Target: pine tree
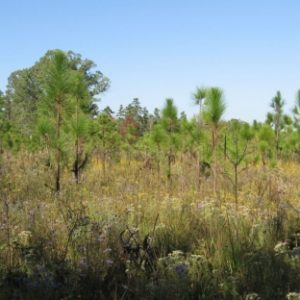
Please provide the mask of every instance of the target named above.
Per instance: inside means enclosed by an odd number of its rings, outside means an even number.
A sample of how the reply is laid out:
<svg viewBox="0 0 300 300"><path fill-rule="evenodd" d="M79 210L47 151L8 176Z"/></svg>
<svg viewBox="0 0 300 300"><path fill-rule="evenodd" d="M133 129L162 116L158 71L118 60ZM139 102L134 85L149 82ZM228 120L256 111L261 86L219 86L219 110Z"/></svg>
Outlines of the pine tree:
<svg viewBox="0 0 300 300"><path fill-rule="evenodd" d="M213 187L214 193L216 193L217 179L217 173L218 175L217 169L216 152L216 148L218 144L220 122L225 111L226 107L223 92L220 88L216 87L212 87L207 89L205 95L205 100L203 112L203 116L204 120L208 123L211 129L211 154L213 165L213 179L214 177Z"/></svg>
<svg viewBox="0 0 300 300"><path fill-rule="evenodd" d="M250 140L254 137L254 134L250 127L247 123L241 123L240 121L233 119L229 124L226 135L227 139L226 138L226 143L224 151L226 157L232 166L233 170L233 178L232 180L236 205L238 204L239 175L240 171L239 169L241 164L249 153L249 144Z"/></svg>
<svg viewBox="0 0 300 300"><path fill-rule="evenodd" d="M120 135L118 131L117 121L110 116L110 115L105 112L99 114L94 121L93 134L93 143L97 153L100 154L101 159L104 178L106 177L106 167L108 158L114 157L118 153L120 146L121 139Z"/></svg>
<svg viewBox="0 0 300 300"><path fill-rule="evenodd" d="M72 170L77 184L79 184L80 172L83 168L87 162L88 154L84 152L84 147L85 141L88 137L89 123L90 119L87 113L84 112L85 108L87 107L90 102L88 88L84 77L81 73L77 72L73 72L71 79L71 91L74 104L72 106L76 109L72 113L70 122L70 126L71 132L75 142L74 149L75 157Z"/></svg>
<svg viewBox="0 0 300 300"><path fill-rule="evenodd" d="M286 117L284 116L283 109L285 102L282 97L280 91L277 91L277 92L274 98L272 99L270 107L273 108L273 112L268 113L267 116L267 120L266 122L274 128L275 136L275 147L276 155L278 158L279 151L280 149L281 133L285 125L285 123Z"/></svg>
<svg viewBox="0 0 300 300"><path fill-rule="evenodd" d="M168 98L166 101L165 106L162 111L161 123L163 128L166 132L168 149L167 153L168 163L168 169L167 176L171 183L172 177L172 164L175 163L175 151L177 147L179 142L177 134L179 131L179 125L176 106L174 104L173 99Z"/></svg>
<svg viewBox="0 0 300 300"><path fill-rule="evenodd" d="M206 97L207 93L207 89L205 88L197 88L195 93L193 95L194 100L196 105L199 105L199 115L198 124L200 128L201 123L202 113L203 103Z"/></svg>
<svg viewBox="0 0 300 300"><path fill-rule="evenodd" d="M61 177L62 167L63 151L65 139L63 129L67 121L70 114L70 104L71 106L70 97L70 73L68 67L68 59L64 52L57 50L52 55L50 58L50 62L46 79L45 90L45 96L40 100L39 105L38 127L40 136L42 137L43 143L49 152L50 156L54 155L54 190L58 193L61 189Z"/></svg>

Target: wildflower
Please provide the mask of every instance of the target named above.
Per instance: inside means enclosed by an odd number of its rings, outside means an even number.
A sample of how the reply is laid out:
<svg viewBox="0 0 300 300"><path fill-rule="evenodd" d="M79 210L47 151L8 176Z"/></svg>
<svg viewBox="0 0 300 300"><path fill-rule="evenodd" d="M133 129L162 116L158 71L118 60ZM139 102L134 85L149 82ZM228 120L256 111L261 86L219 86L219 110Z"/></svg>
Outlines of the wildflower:
<svg viewBox="0 0 300 300"><path fill-rule="evenodd" d="M181 276L182 275L186 274L188 271L188 266L186 264L182 263L178 265L175 267L175 269L176 273Z"/></svg>
<svg viewBox="0 0 300 300"><path fill-rule="evenodd" d="M291 292L287 294L286 298L289 300L300 300L300 293L292 292Z"/></svg>
<svg viewBox="0 0 300 300"><path fill-rule="evenodd" d="M84 200L81 202L81 204L83 208L87 208L88 206L88 201Z"/></svg>
<svg viewBox="0 0 300 300"><path fill-rule="evenodd" d="M30 243L32 236L32 235L31 231L23 231L19 233L18 238L20 243L24 246L28 246Z"/></svg>
<svg viewBox="0 0 300 300"><path fill-rule="evenodd" d="M168 255L171 256L182 256L185 254L180 250L174 250L174 252L173 250L171 254Z"/></svg>
<svg viewBox="0 0 300 300"><path fill-rule="evenodd" d="M198 260L205 260L205 257L201 255L193 254L192 253L190 257L193 259Z"/></svg>
<svg viewBox="0 0 300 300"><path fill-rule="evenodd" d="M106 262L107 265L112 265L113 264L113 260L107 259Z"/></svg>
<svg viewBox="0 0 300 300"><path fill-rule="evenodd" d="M112 249L110 248L106 248L103 252L103 253L107 253L112 251Z"/></svg>
<svg viewBox="0 0 300 300"><path fill-rule="evenodd" d="M247 294L245 298L245 300L260 300L261 299L258 295L257 293L249 293L251 294Z"/></svg>
<svg viewBox="0 0 300 300"><path fill-rule="evenodd" d="M288 243L286 242L279 242L279 243L275 245L274 250L277 254L282 254L287 253L288 249Z"/></svg>
<svg viewBox="0 0 300 300"><path fill-rule="evenodd" d="M205 209L206 205L205 203L198 203L197 205L197 209L200 210L201 210Z"/></svg>

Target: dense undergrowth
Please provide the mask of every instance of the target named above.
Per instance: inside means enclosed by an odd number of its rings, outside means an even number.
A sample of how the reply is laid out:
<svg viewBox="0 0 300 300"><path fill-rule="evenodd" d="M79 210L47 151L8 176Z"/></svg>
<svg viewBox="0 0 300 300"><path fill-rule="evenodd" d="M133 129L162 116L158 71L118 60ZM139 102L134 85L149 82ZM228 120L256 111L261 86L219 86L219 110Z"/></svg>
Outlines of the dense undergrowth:
<svg viewBox="0 0 300 300"><path fill-rule="evenodd" d="M0 299L284 299L288 293L300 292L300 221L298 208L299 204L299 166L295 163L282 162L272 167L251 166L240 178L240 193L238 205L234 200L232 188L225 176L219 176L215 193L213 178L207 177L199 188L195 176L197 169L183 158L175 164L172 182L155 170L145 169L143 159L123 159L117 164L111 164L104 177L100 164L96 161L90 163L82 174L81 183L77 185L69 174L65 173L63 179L64 187L58 195L50 189L51 172L40 163L40 157L24 152L16 157L4 153L1 171L0 289Z"/></svg>

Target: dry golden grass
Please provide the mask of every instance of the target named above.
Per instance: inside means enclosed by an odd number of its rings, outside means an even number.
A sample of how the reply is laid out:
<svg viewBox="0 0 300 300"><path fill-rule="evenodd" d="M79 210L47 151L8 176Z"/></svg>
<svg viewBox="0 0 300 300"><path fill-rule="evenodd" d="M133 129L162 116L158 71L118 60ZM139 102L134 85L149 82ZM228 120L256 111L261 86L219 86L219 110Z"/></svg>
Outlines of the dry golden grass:
<svg viewBox="0 0 300 300"><path fill-rule="evenodd" d="M241 173L238 204L234 200L231 182L220 165L217 184L218 190L214 193L212 178L203 179L200 189L197 185L197 169L184 157L175 164L171 184L167 179L165 171L145 168L143 161L122 158L120 162L110 162L104 177L101 162L94 159L82 173L80 185L76 185L69 171L65 171L62 183L63 188L59 196L52 192L52 172L41 163L43 156L39 157L24 153L17 157L6 157L2 168L0 254L3 287L2 298L9 298L16 287L19 294L25 293L24 300L39 297L48 299L79 296L83 299L241 299L252 293L257 293L261 299L283 299L288 292L297 292L300 267L300 259L289 254L298 247L300 195L300 165L295 162L281 162L275 167L250 166ZM287 244L286 251L279 254L273 249L279 242Z"/></svg>

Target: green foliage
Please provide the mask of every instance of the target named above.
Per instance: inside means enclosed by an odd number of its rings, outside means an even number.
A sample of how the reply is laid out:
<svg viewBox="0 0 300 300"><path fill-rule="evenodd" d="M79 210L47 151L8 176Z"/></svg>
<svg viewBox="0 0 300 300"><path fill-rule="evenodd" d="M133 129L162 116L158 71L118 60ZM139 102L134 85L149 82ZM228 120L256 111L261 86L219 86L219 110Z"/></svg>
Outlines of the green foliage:
<svg viewBox="0 0 300 300"><path fill-rule="evenodd" d="M159 148L166 140L166 134L164 130L164 129L161 124L158 124L154 126L150 136L153 143L154 144Z"/></svg>
<svg viewBox="0 0 300 300"><path fill-rule="evenodd" d="M163 126L163 127L169 134L177 132L179 128L178 125L179 125L178 122L177 109L174 104L173 101L173 99L169 98L166 100L165 106L162 111L162 117L161 122Z"/></svg>
<svg viewBox="0 0 300 300"><path fill-rule="evenodd" d="M206 88L197 88L195 93L193 94L193 98L195 102L196 105L199 105L199 120L198 118L199 126L201 122L202 112L203 102L207 95L208 89Z"/></svg>
<svg viewBox="0 0 300 300"><path fill-rule="evenodd" d="M55 165L55 191L59 193L61 184L61 175L62 163L64 162L63 157L66 156L67 149L66 145L68 138L68 122L72 116L72 109L73 107L71 99L72 94L71 93L73 86L76 92L81 92L78 82L74 80L74 77L68 67L69 63L68 58L64 52L58 50L53 52L49 59L48 73L46 77L45 94L38 107L39 112L38 119L38 131L41 135L41 139L43 144L50 153L49 158L54 160L53 164ZM78 113L75 121L75 130L72 131L77 135L79 131L83 126L78 126ZM74 129L74 127L71 121L71 129ZM76 97L80 97L79 93ZM74 108L79 110L79 107Z"/></svg>
<svg viewBox="0 0 300 300"><path fill-rule="evenodd" d="M149 113L146 107L142 107L138 98L134 98L132 102L127 106L125 108L121 105L117 116L119 120L121 131L121 133L125 136L129 134L138 138L144 135L150 128L154 121L154 116L149 115Z"/></svg>
<svg viewBox="0 0 300 300"><path fill-rule="evenodd" d="M189 118L183 111L180 116L172 98L167 98L162 110L155 109L152 115L135 97L128 106L121 106L116 115L108 105L98 113L96 105L97 95L108 88L109 82L99 71L93 71L94 63L72 52L51 50L32 67L13 73L10 77L6 94L0 93L0 298L7 299L246 299L278 299L298 297L300 264L299 257L299 198L300 124L300 91L294 110L294 120L283 113L284 102L279 91L272 100L272 110L264 124L254 121L252 125L236 119L223 121L226 106L222 90L215 87L197 89L193 96L201 112L198 117Z"/></svg>
<svg viewBox="0 0 300 300"><path fill-rule="evenodd" d="M258 133L259 145L259 150L261 154L263 164L265 165L267 161L267 159L271 159L273 155L274 144L275 138L275 134L274 132L270 126L266 124L264 124L260 129Z"/></svg>
<svg viewBox="0 0 300 300"><path fill-rule="evenodd" d="M267 125L263 125L260 129L259 134L258 132L258 137L260 141L264 141L265 142L269 145L273 145L272 144L274 141L274 133L271 128L271 127Z"/></svg>
<svg viewBox="0 0 300 300"><path fill-rule="evenodd" d="M197 105L200 105L201 107L201 104L206 97L207 93L207 89L205 88L197 88L195 94L194 92L193 97L195 101L196 106Z"/></svg>
<svg viewBox="0 0 300 300"><path fill-rule="evenodd" d="M92 137L93 135L93 144L96 148L96 152L100 153L101 155L114 157L118 153L121 141L121 137L118 130L117 122L110 115L105 112L99 114L93 122Z"/></svg>
<svg viewBox="0 0 300 300"><path fill-rule="evenodd" d="M178 135L180 128L179 124L177 108L174 104L173 99L167 98L163 109L161 114L161 118L160 122L162 127L165 132L166 139L165 143L166 147L167 163L168 167L167 172L167 176L171 183L172 173L172 164L174 164L176 159L176 152L180 145L180 140Z"/></svg>
<svg viewBox="0 0 300 300"><path fill-rule="evenodd" d="M51 69L52 60L55 53L63 51L57 50L49 50L42 58L31 67L26 69L16 71L11 74L8 80L6 105L7 107L7 112L18 130L24 135L29 136L34 132L37 119L37 113L40 103L46 94L49 94L49 66ZM99 94L107 89L109 85L109 80L99 71L92 70L97 66L90 60L86 59L82 59L81 55L69 51L64 53L66 57L64 65L62 67L70 72L75 71L74 73L79 74L84 77L88 90L89 97L88 97L86 102L82 105L85 112L95 116L98 107L94 104Z"/></svg>
<svg viewBox="0 0 300 300"><path fill-rule="evenodd" d="M266 123L270 125L274 128L275 136L275 142L276 154L278 155L279 152L281 147L280 143L281 141L281 136L282 132L286 126L291 125L292 121L291 121L290 117L289 117L283 113L283 109L285 102L282 98L280 91L277 91L277 92L274 98L273 98L270 106L273 108L273 112L267 114L267 118Z"/></svg>
<svg viewBox="0 0 300 300"><path fill-rule="evenodd" d="M15 149L19 147L20 142L20 138L15 129L13 125L9 121L7 117L6 108L6 101L5 96L0 90L0 152L2 152L4 148L11 149Z"/></svg>
<svg viewBox="0 0 300 300"><path fill-rule="evenodd" d="M237 205L238 199L238 193L240 188L239 185L239 178L240 172L239 168L241 164L245 161L249 153L249 144L250 140L254 137L254 133L252 131L250 127L247 123L243 123L237 120L233 120L229 123L228 130L226 136L226 143L224 151L225 153L225 159L227 157L233 168L233 177L229 177L233 184L235 201Z"/></svg>
<svg viewBox="0 0 300 300"><path fill-rule="evenodd" d="M298 131L300 130L300 90L298 90L296 97L296 102L294 107L292 111L293 113L294 120L294 124Z"/></svg>
<svg viewBox="0 0 300 300"><path fill-rule="evenodd" d="M210 88L206 91L206 99L204 105L204 110L203 112L204 120L216 127L219 123L226 109L226 105L224 99L223 92L220 88L214 87Z"/></svg>

